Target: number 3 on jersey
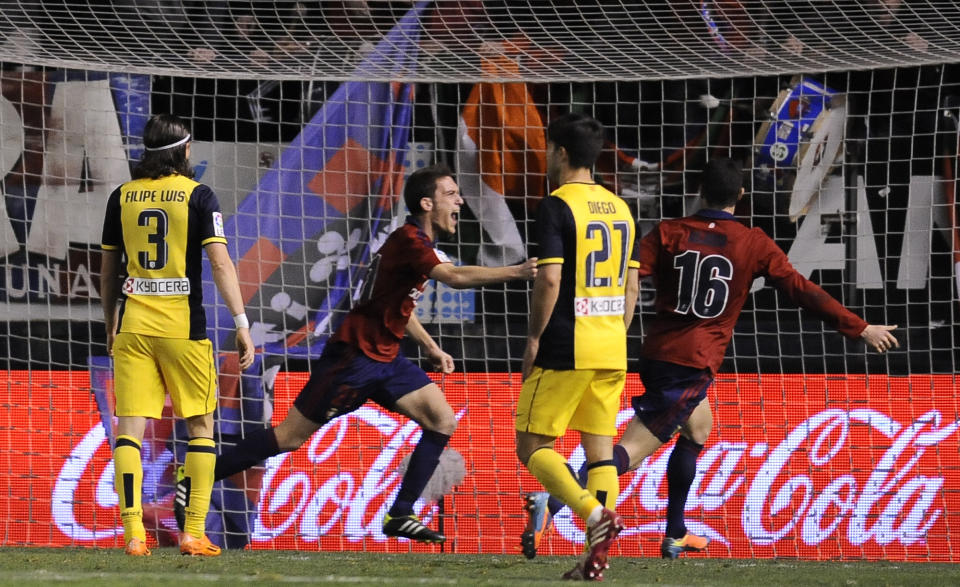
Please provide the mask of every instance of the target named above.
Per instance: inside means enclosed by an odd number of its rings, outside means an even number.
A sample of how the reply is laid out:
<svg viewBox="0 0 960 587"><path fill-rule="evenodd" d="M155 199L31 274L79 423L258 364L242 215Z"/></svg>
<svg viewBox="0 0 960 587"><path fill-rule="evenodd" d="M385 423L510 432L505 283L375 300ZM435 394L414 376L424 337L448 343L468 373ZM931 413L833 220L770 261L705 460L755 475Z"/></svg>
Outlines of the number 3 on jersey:
<svg viewBox="0 0 960 587"><path fill-rule="evenodd" d="M585 239L590 240L600 239L600 249L591 251L587 254L585 262L585 287L609 287L612 279L608 276L597 276L596 268L598 264L609 260L612 248L611 229L605 222L593 221L587 224L585 232ZM619 237L620 247L620 255L617 279L617 287L623 287L628 263L628 246L631 241L632 235L631 225L627 222L616 221L612 223L613 231Z"/></svg>
<svg viewBox="0 0 960 587"><path fill-rule="evenodd" d="M680 314L688 314L691 310L699 318L713 318L719 316L725 309L729 295L728 281L733 278L733 266L729 259L721 255L710 255L700 258L700 251L690 250L675 256L673 266L679 271L677 299L677 305L674 311Z"/></svg>
<svg viewBox="0 0 960 587"><path fill-rule="evenodd" d="M151 258L150 251L142 250L138 252L137 259L140 266L147 270L160 270L167 264L168 250L166 239L169 227L168 219L166 211L154 208L141 211L137 218L139 226L155 229L147 235L147 241L155 247L155 257Z"/></svg>

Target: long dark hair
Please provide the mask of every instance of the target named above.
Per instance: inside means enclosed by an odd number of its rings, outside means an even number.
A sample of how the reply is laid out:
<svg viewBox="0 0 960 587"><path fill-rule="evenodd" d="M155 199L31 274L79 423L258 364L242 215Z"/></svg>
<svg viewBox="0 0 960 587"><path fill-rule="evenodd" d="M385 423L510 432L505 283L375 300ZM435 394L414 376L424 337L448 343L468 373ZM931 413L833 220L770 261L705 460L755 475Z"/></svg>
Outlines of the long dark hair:
<svg viewBox="0 0 960 587"><path fill-rule="evenodd" d="M184 121L175 115L171 114L158 114L151 117L145 126L143 140L145 149L141 159L134 169L132 175L133 179L149 178L154 179L170 175L178 174L192 179L196 175L186 156L186 147L189 141L171 148L162 149L158 148L177 143L189 135L190 131Z"/></svg>

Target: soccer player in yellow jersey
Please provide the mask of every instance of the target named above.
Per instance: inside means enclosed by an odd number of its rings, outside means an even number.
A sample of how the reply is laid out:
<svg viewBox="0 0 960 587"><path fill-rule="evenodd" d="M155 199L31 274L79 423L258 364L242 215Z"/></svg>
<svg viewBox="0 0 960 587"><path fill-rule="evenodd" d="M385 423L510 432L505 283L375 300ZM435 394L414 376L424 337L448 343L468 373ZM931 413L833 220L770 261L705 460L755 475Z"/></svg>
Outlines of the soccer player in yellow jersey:
<svg viewBox="0 0 960 587"><path fill-rule="evenodd" d="M598 120L572 112L555 120L547 128L547 164L549 180L558 187L540 204L536 227L539 251L527 342L523 360L523 383L517 407L516 438L518 457L549 492L571 507L586 522L588 547L584 558L563 578L601 581L609 547L624 525L614 510L620 487L612 458L616 421L626 377L626 328L633 318L638 292L638 260L634 249L635 223L626 202L593 181L592 168L603 145L603 129ZM579 430L588 465L587 487L582 489L564 457L554 450L555 440L569 429Z"/></svg>
<svg viewBox="0 0 960 587"><path fill-rule="evenodd" d="M241 370L253 363L253 346L235 268L228 254L219 204L210 187L196 182L189 161L191 135L183 122L175 116L165 114L152 116L144 129L144 156L133 171L133 179L114 190L109 197L103 228L102 246L101 293L109 354L114 357L117 433L114 450L115 478L127 555L150 556L142 516L141 495L143 474L140 451L147 418L159 418L168 392L176 415L185 419L190 437L184 465L185 487L189 487L184 530L180 537L180 552L188 555L217 556L221 550L205 536L205 520L209 507L216 453L213 437L213 412L216 406L217 376L202 303L201 268L202 250L206 251L217 288L234 317ZM125 255L127 274L121 285L117 278Z"/></svg>

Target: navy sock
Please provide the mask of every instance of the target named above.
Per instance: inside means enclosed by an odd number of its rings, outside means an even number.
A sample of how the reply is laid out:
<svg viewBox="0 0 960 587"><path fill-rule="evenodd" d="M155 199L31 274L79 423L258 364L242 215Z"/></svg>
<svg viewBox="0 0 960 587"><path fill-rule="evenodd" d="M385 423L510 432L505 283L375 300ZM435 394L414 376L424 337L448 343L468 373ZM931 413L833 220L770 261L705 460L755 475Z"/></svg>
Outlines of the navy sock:
<svg viewBox="0 0 960 587"><path fill-rule="evenodd" d="M613 448L613 462L616 467L618 476L628 472L630 460L626 450L621 444L615 444ZM556 515L565 505L562 501L551 495L548 506L551 516ZM581 486L586 488L588 464L584 461L576 475Z"/></svg>
<svg viewBox="0 0 960 587"><path fill-rule="evenodd" d="M214 480L220 480L247 469L270 457L281 453L273 427L263 428L248 435L236 445L231 447L224 447L224 451L217 458L214 473Z"/></svg>
<svg viewBox="0 0 960 587"><path fill-rule="evenodd" d="M629 471L630 459L625 448L619 444L615 444L613 448L613 460L616 467L618 476L622 475Z"/></svg>
<svg viewBox="0 0 960 587"><path fill-rule="evenodd" d="M668 494L667 521L665 535L671 538L681 538L687 534L684 518L684 512L689 490L696 476L696 465L698 456L703 449L703 445L698 444L681 435L678 439L668 462L666 473L668 484Z"/></svg>
<svg viewBox="0 0 960 587"><path fill-rule="evenodd" d="M451 436L429 430L424 430L420 439L411 456L407 470L402 480L397 496L388 513L392 517L404 516L413 514L413 505L420 496L437 467L441 455Z"/></svg>

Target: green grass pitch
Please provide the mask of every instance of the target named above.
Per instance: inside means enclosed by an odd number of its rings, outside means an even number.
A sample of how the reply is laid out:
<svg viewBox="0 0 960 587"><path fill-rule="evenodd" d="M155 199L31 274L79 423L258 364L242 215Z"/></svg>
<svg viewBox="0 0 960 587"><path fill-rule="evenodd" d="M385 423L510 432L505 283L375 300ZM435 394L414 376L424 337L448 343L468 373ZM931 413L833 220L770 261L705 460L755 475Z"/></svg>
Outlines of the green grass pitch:
<svg viewBox="0 0 960 587"><path fill-rule="evenodd" d="M520 556L439 554L396 554L271 551L227 551L222 557L207 559L183 557L173 548L156 548L150 558L127 557L119 550L66 548L52 549L0 547L0 585L41 585L72 584L105 586L221 584L235 586L247 584L281 585L288 584L329 584L394 586L413 585L529 585L568 584L560 581L561 574L573 566L574 557L545 556L529 561ZM921 585L925 587L960 584L960 565L924 563L858 562L809 562L790 560L679 559L675 561L613 557L604 583L639 585L757 585L770 586L833 585L856 586L893 585Z"/></svg>

